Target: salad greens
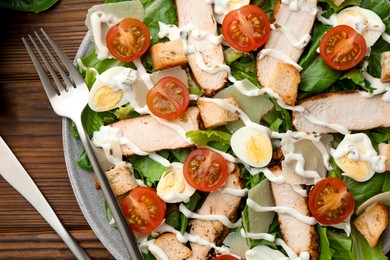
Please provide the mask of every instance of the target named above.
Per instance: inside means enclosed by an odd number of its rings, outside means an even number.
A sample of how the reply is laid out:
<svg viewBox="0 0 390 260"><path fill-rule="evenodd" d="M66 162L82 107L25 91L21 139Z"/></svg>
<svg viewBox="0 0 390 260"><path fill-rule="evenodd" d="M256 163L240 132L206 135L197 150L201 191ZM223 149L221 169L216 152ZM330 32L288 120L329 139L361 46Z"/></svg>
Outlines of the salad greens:
<svg viewBox="0 0 390 260"><path fill-rule="evenodd" d="M370 90L369 83L364 80L361 70L355 69L346 72L334 70L328 67L319 55L317 51L321 38L332 27L316 21L313 28L311 42L306 48L299 62L302 67L298 99L305 98L316 94L344 90ZM332 228L317 225L321 248L320 259L386 259L382 252L380 243L372 250L362 235L352 225L352 234L349 238L339 231ZM159 21L169 24L177 24L176 13L173 0L140 0L145 9L145 18L144 22L150 30L153 45L165 39L158 39ZM390 191L390 173L377 174L366 182L358 182L346 177L346 182L356 201L356 208L369 197L384 191ZM341 6L337 7L332 0L319 0L318 5L325 11L324 16L329 16L347 6L355 5L372 10L381 17L387 28L387 33L390 33L390 5L384 0L346 0ZM101 126L117 120L138 116L129 104L113 111L98 113L86 108L83 115L83 121L89 136ZM222 126L217 129L192 131L187 133L187 137L201 146L209 145L222 151L231 153L230 144L231 134ZM155 187L166 168L148 157L136 156L130 156L129 161L134 166L136 177L142 179L148 186ZM252 53L240 55L228 64L234 77L239 80L246 78L258 87L261 87L256 77L256 56ZM90 88L95 80L93 68L100 73L114 66L134 66L128 63L123 63L113 59L99 61L93 50L88 56L82 58L82 63L88 68L86 72L80 70L85 79ZM290 112L280 107L276 101L272 100L275 105L275 109L263 117L261 123L269 127L272 131L285 132L292 129ZM367 72L375 77L380 77L380 54L385 51L390 51L390 45L381 38L371 48L370 56L365 58L368 63ZM167 216L167 223L182 233L186 230L188 219L179 211L177 206L172 205ZM376 150L379 143L390 143L390 129L376 129L365 132L371 139ZM183 162L190 149L179 149L181 150L159 152L160 155L172 161ZM253 187L265 178L262 174L252 176L242 167L247 188ZM275 0L254 0L250 3L262 7L269 15L272 11ZM198 208L203 199L202 194L196 192L186 206L190 211ZM268 231L277 237L281 237L278 220L276 215ZM261 240L248 239L248 245L252 247L256 245L265 244L273 248L277 248L276 244ZM339 169L333 159L331 159L333 170L327 176L343 178ZM91 168L87 156L83 153L78 162L80 166L86 169ZM142 62L149 72L153 70L149 54L142 56ZM246 205L242 211L242 222L244 227L248 225L248 209ZM18 2L27 4L31 1L11 1L14 5ZM148 254L146 259L155 259L152 255ZM106 0L106 3L113 2L118 2L118 0ZM37 1L40 3L56 1ZM200 93L195 87L193 92ZM73 132L77 137L77 131ZM5 4L1 2L0 7Z"/></svg>
<svg viewBox="0 0 390 260"><path fill-rule="evenodd" d="M42 12L52 7L59 0L11 0L3 1L5 0L1 1L0 2L0 8L10 9L19 11L28 12L33 12L37 13Z"/></svg>

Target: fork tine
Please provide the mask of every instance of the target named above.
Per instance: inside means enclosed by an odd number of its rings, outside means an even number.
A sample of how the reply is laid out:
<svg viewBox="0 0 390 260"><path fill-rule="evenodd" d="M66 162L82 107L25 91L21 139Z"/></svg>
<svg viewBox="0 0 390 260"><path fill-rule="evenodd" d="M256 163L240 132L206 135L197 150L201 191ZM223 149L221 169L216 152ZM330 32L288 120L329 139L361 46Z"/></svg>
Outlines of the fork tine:
<svg viewBox="0 0 390 260"><path fill-rule="evenodd" d="M63 63L69 72L70 75L76 86L80 84L81 85L85 85L84 79L83 79L81 75L77 70L73 64L69 59L61 50L58 46L45 31L41 28L41 32L43 33L47 40L60 58Z"/></svg>
<svg viewBox="0 0 390 260"><path fill-rule="evenodd" d="M46 67L49 71L57 87L60 92L64 90L62 84L57 75L48 61L45 56L42 52L39 47L31 36L32 35L28 35L30 39L36 50L37 51Z"/></svg>
<svg viewBox="0 0 390 260"><path fill-rule="evenodd" d="M57 94L54 89L50 80L47 75L45 71L36 57L30 46L27 41L23 36L22 39L22 40L36 69L46 93L50 100L51 97L58 95Z"/></svg>
<svg viewBox="0 0 390 260"><path fill-rule="evenodd" d="M38 34L37 32L34 32L37 38L42 46L45 50L48 55L60 74L65 83L66 87L69 88L73 86L65 72L60 65L57 60L53 55L51 51L44 42ZM56 82L56 83L59 89L61 91L64 89L60 81ZM58 82L61 85L59 86L58 86ZM58 79L57 75L56 78Z"/></svg>

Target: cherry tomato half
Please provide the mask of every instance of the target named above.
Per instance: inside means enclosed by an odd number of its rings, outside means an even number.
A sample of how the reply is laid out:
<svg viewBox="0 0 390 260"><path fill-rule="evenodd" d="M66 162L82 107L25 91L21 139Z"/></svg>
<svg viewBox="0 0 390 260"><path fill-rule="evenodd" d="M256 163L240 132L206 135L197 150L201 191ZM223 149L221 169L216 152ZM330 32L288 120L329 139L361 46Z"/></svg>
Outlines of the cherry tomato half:
<svg viewBox="0 0 390 260"><path fill-rule="evenodd" d="M264 11L260 8L254 5L246 5L238 9L230 11L225 17L222 24L222 30L223 36L228 43L235 49L239 51L248 52L256 49L260 47L266 43L269 38L270 32L270 24L268 19Z"/></svg>
<svg viewBox="0 0 390 260"><path fill-rule="evenodd" d="M107 34L106 38L106 42L109 50L112 55L117 59L123 62L130 62L136 59L141 57L147 50L150 44L150 34L148 29L146 25L142 22L136 19L132 18L126 18L110 28Z"/></svg>
<svg viewBox="0 0 390 260"><path fill-rule="evenodd" d="M190 185L198 190L202 191L207 192L213 191L217 189L225 183L228 176L228 165L225 159L219 154L207 148L197 148L189 153L184 162L184 176L186 180Z"/></svg>
<svg viewBox="0 0 390 260"><path fill-rule="evenodd" d="M166 207L165 202L159 197L154 189L147 187L135 187L121 202L121 207L124 214L126 218L128 223L132 229L143 234L147 234L154 230L158 226L162 223L165 215Z"/></svg>
<svg viewBox="0 0 390 260"><path fill-rule="evenodd" d="M214 260L237 260L240 259L233 256L229 255L218 255L220 256L216 256L211 259Z"/></svg>
<svg viewBox="0 0 390 260"><path fill-rule="evenodd" d="M353 195L348 191L345 183L341 180L337 178L327 178L318 182L311 190L309 194L308 204L311 214L322 224L335 224L340 223L352 214L354 207L355 203Z"/></svg>
<svg viewBox="0 0 390 260"><path fill-rule="evenodd" d="M147 95L146 99L147 105L150 111L155 115L161 118L167 119L171 119L179 116L185 111L188 106L189 102L189 92L187 88L184 83L177 79L172 77L165 77L160 79L154 87L150 89Z"/></svg>
<svg viewBox="0 0 390 260"><path fill-rule="evenodd" d="M332 68L336 70L347 70L355 66L362 61L366 53L367 46L364 37L362 36L351 27L346 25L340 25L333 28L326 33L321 40L320 45L320 55L327 65Z"/></svg>

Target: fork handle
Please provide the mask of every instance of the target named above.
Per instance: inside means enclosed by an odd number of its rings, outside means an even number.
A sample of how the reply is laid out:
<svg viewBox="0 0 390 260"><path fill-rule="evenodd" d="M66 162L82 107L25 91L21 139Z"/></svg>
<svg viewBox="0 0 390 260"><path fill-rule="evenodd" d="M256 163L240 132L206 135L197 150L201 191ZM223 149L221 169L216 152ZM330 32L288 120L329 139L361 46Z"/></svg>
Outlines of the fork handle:
<svg viewBox="0 0 390 260"><path fill-rule="evenodd" d="M0 138L0 154L2 155L0 158L0 175L14 188L37 210L48 223L58 234L73 253L79 260L85 260L90 259L86 252L83 249L73 238L64 227L52 208L43 195L33 180L1 137Z"/></svg>
<svg viewBox="0 0 390 260"><path fill-rule="evenodd" d="M133 232L129 227L120 207L117 199L112 190L105 173L102 168L97 157L96 156L93 149L92 144L82 124L81 120L75 121L74 122L85 150L91 163L93 169L98 179L100 187L104 194L106 200L121 236L129 254L131 260L140 260L144 259L140 251L138 246L137 241Z"/></svg>

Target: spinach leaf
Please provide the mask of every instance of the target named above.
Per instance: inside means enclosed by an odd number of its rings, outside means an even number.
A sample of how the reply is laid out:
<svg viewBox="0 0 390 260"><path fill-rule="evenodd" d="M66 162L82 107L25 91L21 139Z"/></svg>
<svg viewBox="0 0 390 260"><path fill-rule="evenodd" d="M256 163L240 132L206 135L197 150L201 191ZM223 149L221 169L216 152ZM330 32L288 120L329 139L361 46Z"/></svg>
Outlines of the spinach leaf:
<svg viewBox="0 0 390 260"><path fill-rule="evenodd" d="M46 10L53 6L59 0L9 0L5 1L0 1L0 8L9 9L26 12L33 12L38 13Z"/></svg>
<svg viewBox="0 0 390 260"><path fill-rule="evenodd" d="M369 180L365 182L359 182L349 178L346 179L346 183L350 192L353 194L355 201L355 209L359 206L366 200L371 197L381 192L384 184L385 183L386 175L381 173L377 173Z"/></svg>

